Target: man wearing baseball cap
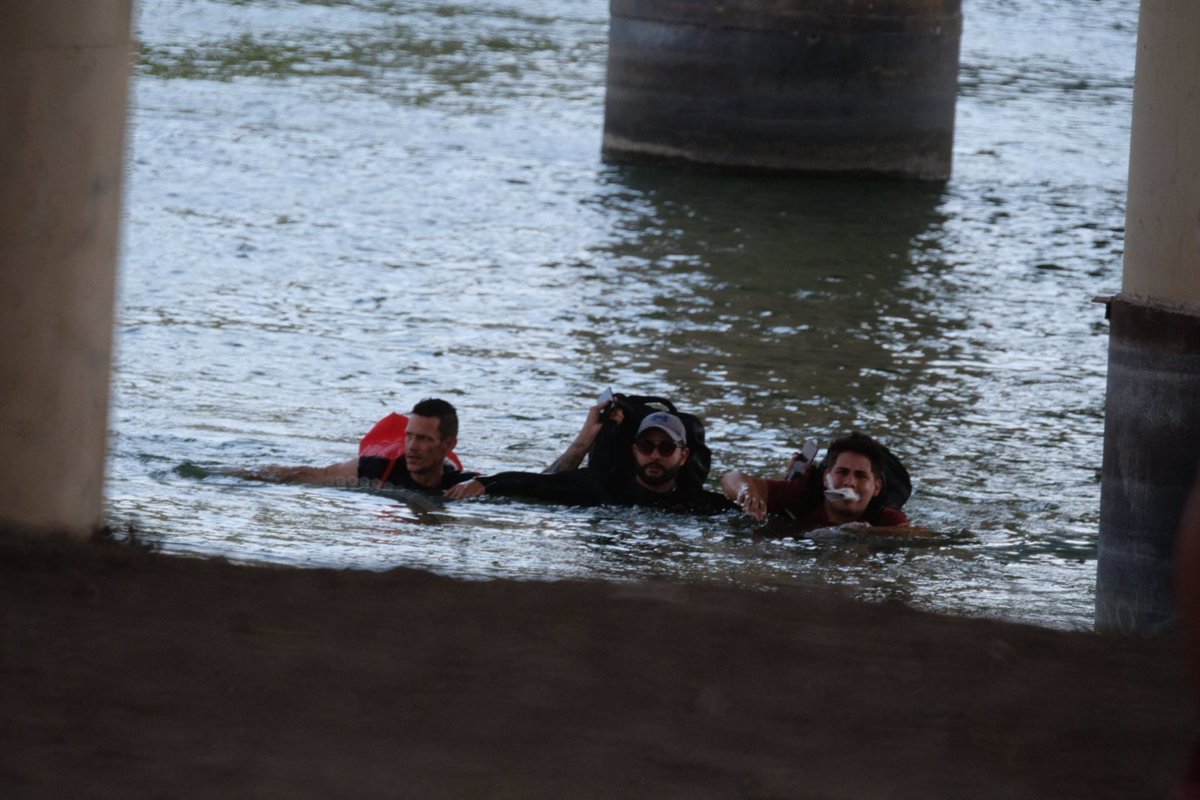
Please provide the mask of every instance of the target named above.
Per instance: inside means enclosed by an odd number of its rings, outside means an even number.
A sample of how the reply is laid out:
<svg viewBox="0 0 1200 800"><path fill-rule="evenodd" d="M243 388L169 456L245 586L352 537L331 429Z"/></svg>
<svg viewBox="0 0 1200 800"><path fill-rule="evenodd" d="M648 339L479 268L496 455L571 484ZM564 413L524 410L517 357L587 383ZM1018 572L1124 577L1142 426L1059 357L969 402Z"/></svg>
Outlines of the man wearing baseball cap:
<svg viewBox="0 0 1200 800"><path fill-rule="evenodd" d="M661 412L649 413L639 426L633 447L636 470L635 480L644 488L650 491L669 491L674 488L678 473L687 459L689 451L686 445L686 431L680 419L671 413Z"/></svg>
<svg viewBox="0 0 1200 800"><path fill-rule="evenodd" d="M695 513L718 513L737 508L720 493L682 487L677 476L690 455L685 425L676 415L662 411L656 411L647 415L640 424L631 447L633 472L604 479L588 468L552 473L505 472L473 479L448 489L444 495L453 500L485 494L516 497L583 506L610 505L640 506Z"/></svg>

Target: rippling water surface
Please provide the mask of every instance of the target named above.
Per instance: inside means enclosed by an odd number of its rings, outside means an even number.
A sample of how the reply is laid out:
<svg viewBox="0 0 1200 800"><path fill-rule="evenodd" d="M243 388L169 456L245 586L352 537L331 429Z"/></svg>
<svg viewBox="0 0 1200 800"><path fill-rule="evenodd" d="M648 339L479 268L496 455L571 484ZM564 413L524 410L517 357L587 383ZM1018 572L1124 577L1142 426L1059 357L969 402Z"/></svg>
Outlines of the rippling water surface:
<svg viewBox="0 0 1200 800"><path fill-rule="evenodd" d="M1137 0L966 0L953 180L944 186L805 178L743 177L601 161L607 4L604 0L425 2L394 0L143 0L139 4L140 63L135 84L109 492L111 514L159 535L166 550L307 565L418 567L467 578L674 577L761 586L839 584L868 599L897 599L920 607L1077 629L1091 626L1108 328L1092 296L1119 290ZM203 474L210 467L345 461L372 422L429 394L453 400L463 421L459 452L471 469L542 468L570 441L600 388L669 395L708 420L716 474L733 466L774 473L806 435L825 440L854 427L877 434L906 460L917 484L908 515L938 535L914 544L848 535L819 540L763 539L750 519L704 519L621 509L574 510L491 499L428 509L393 496L328 488L267 485Z"/></svg>

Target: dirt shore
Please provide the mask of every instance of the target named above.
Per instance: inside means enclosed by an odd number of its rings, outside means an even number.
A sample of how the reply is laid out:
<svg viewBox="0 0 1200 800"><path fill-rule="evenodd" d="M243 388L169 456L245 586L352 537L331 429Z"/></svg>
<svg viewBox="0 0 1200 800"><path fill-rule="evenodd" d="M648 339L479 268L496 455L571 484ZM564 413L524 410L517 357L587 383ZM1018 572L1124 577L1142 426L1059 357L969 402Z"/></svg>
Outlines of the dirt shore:
<svg viewBox="0 0 1200 800"><path fill-rule="evenodd" d="M403 569L382 573L249 567L146 553L122 544L76 544L0 534L0 797L359 798L363 797L614 798L1163 798L1182 767L1196 719L1178 642L1111 637L933 615L897 606L864 605L830 592L762 591L679 583L461 582Z"/></svg>

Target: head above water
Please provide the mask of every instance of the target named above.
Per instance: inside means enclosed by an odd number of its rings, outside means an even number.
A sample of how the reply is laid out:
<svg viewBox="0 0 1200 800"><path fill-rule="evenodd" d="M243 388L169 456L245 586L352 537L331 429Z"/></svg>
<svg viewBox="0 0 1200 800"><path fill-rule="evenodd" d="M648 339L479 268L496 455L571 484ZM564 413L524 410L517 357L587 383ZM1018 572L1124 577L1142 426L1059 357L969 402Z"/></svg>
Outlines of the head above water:
<svg viewBox="0 0 1200 800"><path fill-rule="evenodd" d="M829 518L836 523L846 523L860 519L867 511L869 506L881 493L883 486L883 450L881 445L869 436L856 432L831 442L825 462L828 466L821 477L826 490L850 490L850 494L844 495L840 499L826 492L825 507Z"/></svg>
<svg viewBox="0 0 1200 800"><path fill-rule="evenodd" d="M835 463L839 455L844 452L855 453L864 457L870 462L873 478L882 480L884 475L883 469L884 453L882 445L871 437L858 431L853 432L835 440L830 444L825 462L831 465Z"/></svg>
<svg viewBox="0 0 1200 800"><path fill-rule="evenodd" d="M679 472L688 459L689 451L686 445L686 431L681 421L677 416L664 412L653 412L646 417L640 425L632 449L636 480L643 488L656 492L668 492L674 490Z"/></svg>
<svg viewBox="0 0 1200 800"><path fill-rule="evenodd" d="M448 401L436 398L425 398L414 405L410 414L425 417L438 418L438 432L443 440L456 439L458 432L458 420L456 410Z"/></svg>

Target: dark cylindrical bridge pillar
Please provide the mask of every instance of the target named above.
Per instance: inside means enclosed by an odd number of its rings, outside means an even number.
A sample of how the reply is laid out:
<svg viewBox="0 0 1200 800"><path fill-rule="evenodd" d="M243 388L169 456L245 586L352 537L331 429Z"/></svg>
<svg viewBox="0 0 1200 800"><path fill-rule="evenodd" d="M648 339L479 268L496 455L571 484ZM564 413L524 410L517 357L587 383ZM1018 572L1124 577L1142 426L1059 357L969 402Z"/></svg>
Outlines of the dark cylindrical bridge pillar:
<svg viewBox="0 0 1200 800"><path fill-rule="evenodd" d="M603 147L608 156L667 158L734 167L804 172L860 173L943 180L950 176L962 15L959 0L612 0Z"/></svg>

